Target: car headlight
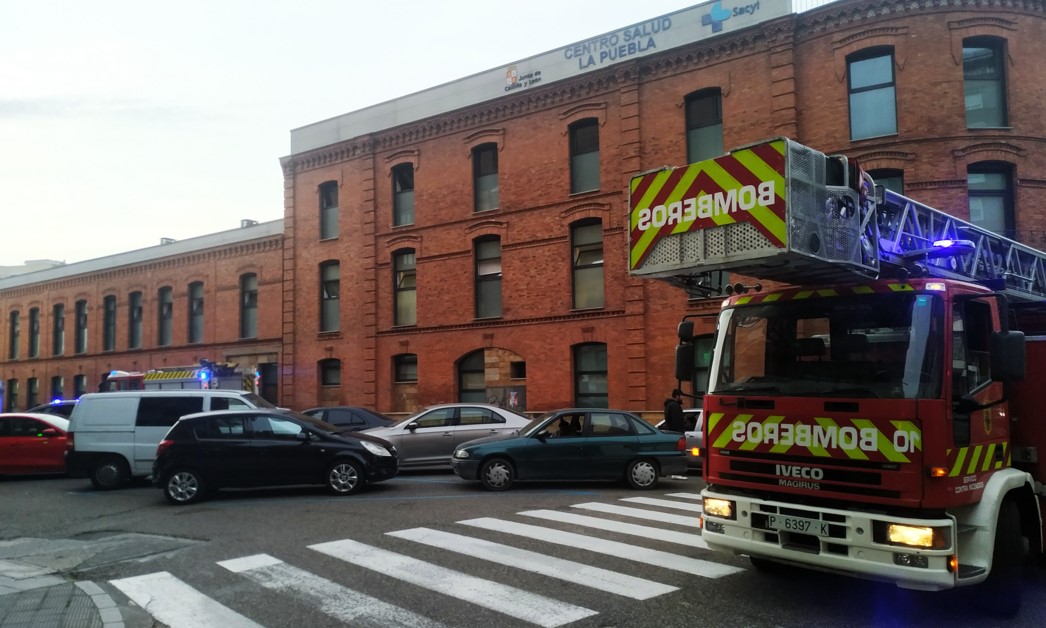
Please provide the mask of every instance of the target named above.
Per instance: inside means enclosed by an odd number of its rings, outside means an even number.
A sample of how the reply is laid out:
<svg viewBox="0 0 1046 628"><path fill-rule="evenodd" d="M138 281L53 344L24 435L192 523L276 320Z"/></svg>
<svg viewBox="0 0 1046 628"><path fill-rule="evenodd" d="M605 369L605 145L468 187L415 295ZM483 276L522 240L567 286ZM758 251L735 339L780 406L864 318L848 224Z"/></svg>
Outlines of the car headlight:
<svg viewBox="0 0 1046 628"><path fill-rule="evenodd" d="M454 458L463 459L469 458L470 455L468 450L464 449L456 449L453 455Z"/></svg>
<svg viewBox="0 0 1046 628"><path fill-rule="evenodd" d="M361 444L369 451L373 454L380 456L388 457L392 455L387 449L381 446L376 444L369 441L361 440Z"/></svg>

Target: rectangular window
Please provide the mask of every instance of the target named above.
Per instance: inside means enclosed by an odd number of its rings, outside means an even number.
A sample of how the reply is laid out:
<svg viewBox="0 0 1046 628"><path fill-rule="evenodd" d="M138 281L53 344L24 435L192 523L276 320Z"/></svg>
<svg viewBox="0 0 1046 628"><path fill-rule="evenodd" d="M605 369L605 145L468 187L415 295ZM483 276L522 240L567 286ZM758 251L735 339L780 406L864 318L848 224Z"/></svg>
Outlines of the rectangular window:
<svg viewBox="0 0 1046 628"><path fill-rule="evenodd" d="M83 374L74 375L74 385L73 398L78 399L87 392L87 376Z"/></svg>
<svg viewBox="0 0 1046 628"><path fill-rule="evenodd" d="M396 383L408 383L417 382L418 378L418 363L416 354L403 354L395 356L394 361L394 378Z"/></svg>
<svg viewBox="0 0 1046 628"><path fill-rule="evenodd" d="M474 149L472 154L474 181L475 204L474 208L476 212L496 209L499 205L498 154L498 146L492 143L482 145Z"/></svg>
<svg viewBox="0 0 1046 628"><path fill-rule="evenodd" d="M394 282L395 302L394 325L415 325L417 321L416 280L416 260L414 251L410 250L394 254L393 262L394 270Z"/></svg>
<svg viewBox="0 0 1046 628"><path fill-rule="evenodd" d="M116 347L117 315L116 296L106 296L103 300L103 351L114 351Z"/></svg>
<svg viewBox="0 0 1046 628"><path fill-rule="evenodd" d="M34 307L29 310L29 337L28 358L34 358L39 357L40 335L40 309Z"/></svg>
<svg viewBox="0 0 1046 628"><path fill-rule="evenodd" d="M245 339L257 337L258 313L258 285L257 274L249 273L242 276L240 282L240 337Z"/></svg>
<svg viewBox="0 0 1046 628"><path fill-rule="evenodd" d="M64 332L65 323L64 304L57 304L53 306L53 318L52 322L53 326L52 353L57 356L64 354L64 341L65 337Z"/></svg>
<svg viewBox="0 0 1046 628"><path fill-rule="evenodd" d="M64 399L64 378L59 375L51 377L51 383L50 396L51 400L59 400Z"/></svg>
<svg viewBox="0 0 1046 628"><path fill-rule="evenodd" d="M78 300L75 304L75 326L74 351L78 354L82 354L87 352L88 336L88 325L87 300Z"/></svg>
<svg viewBox="0 0 1046 628"><path fill-rule="evenodd" d="M688 96L686 100L686 124L687 156L688 164L720 156L724 153L723 140L722 101L720 89L702 91Z"/></svg>
<svg viewBox="0 0 1046 628"><path fill-rule="evenodd" d="M964 92L967 128L995 128L1008 126L1003 41L989 38L972 38L963 41Z"/></svg>
<svg viewBox="0 0 1046 628"><path fill-rule="evenodd" d="M158 346L167 346L171 344L173 335L173 291L171 287L163 287L158 290L157 299L157 304L158 308L157 315L157 342Z"/></svg>
<svg viewBox="0 0 1046 628"><path fill-rule="evenodd" d="M1011 177L1008 166L997 166L993 164L970 165L968 172L968 185L970 222L985 229L1012 239L1016 238L1011 186Z"/></svg>
<svg viewBox="0 0 1046 628"><path fill-rule="evenodd" d="M133 349L140 348L142 344L142 324L143 308L142 293L137 291L129 294L128 329L128 348Z"/></svg>
<svg viewBox="0 0 1046 628"><path fill-rule="evenodd" d="M18 390L19 380L15 379L8 379L6 384L5 395L5 411L10 412L14 412L18 410Z"/></svg>
<svg viewBox="0 0 1046 628"><path fill-rule="evenodd" d="M337 359L326 359L320 361L320 376L321 386L341 386L341 361Z"/></svg>
<svg viewBox="0 0 1046 628"><path fill-rule="evenodd" d="M609 408L608 399L607 350L606 345L601 343L592 343L576 346L574 350L575 406L583 408Z"/></svg>
<svg viewBox="0 0 1046 628"><path fill-rule="evenodd" d="M40 405L39 398L39 378L35 377L27 378L27 409Z"/></svg>
<svg viewBox="0 0 1046 628"><path fill-rule="evenodd" d="M189 285L188 291L189 299L189 307L188 318L189 322L188 333L188 343L198 343L203 341L204 329L204 287L202 282L194 282Z"/></svg>
<svg viewBox="0 0 1046 628"><path fill-rule="evenodd" d="M604 269L602 231L602 226L600 222L572 226L573 272L573 309L599 308L604 306Z"/></svg>
<svg viewBox="0 0 1046 628"><path fill-rule="evenodd" d="M393 226L413 225L415 220L414 201L414 170L412 164L400 164L392 169L393 190L394 194L393 201Z"/></svg>
<svg viewBox="0 0 1046 628"><path fill-rule="evenodd" d="M578 193L598 190L600 186L600 161L598 123L597 119L586 119L573 124L569 127L571 176L571 193Z"/></svg>
<svg viewBox="0 0 1046 628"><path fill-rule="evenodd" d="M332 332L340 330L340 262L327 262L320 265L320 295L321 299L320 318L320 332Z"/></svg>
<svg viewBox="0 0 1046 628"><path fill-rule="evenodd" d="M320 184L319 190L320 240L338 238L339 224L338 193L338 184L334 180Z"/></svg>
<svg viewBox="0 0 1046 628"><path fill-rule="evenodd" d="M9 321L9 346L8 359L14 360L19 358L20 317L20 311L11 311Z"/></svg>
<svg viewBox="0 0 1046 628"><path fill-rule="evenodd" d="M502 313L502 271L500 239L492 238L475 241L475 317L480 318L500 317Z"/></svg>
<svg viewBox="0 0 1046 628"><path fill-rule="evenodd" d="M848 61L850 127L852 140L883 136L897 133L896 103L893 56L892 52L877 51L872 53L864 52Z"/></svg>
<svg viewBox="0 0 1046 628"><path fill-rule="evenodd" d="M867 172L873 179L876 185L881 185L887 189L898 194L904 194L904 183L903 170L895 169L880 169Z"/></svg>

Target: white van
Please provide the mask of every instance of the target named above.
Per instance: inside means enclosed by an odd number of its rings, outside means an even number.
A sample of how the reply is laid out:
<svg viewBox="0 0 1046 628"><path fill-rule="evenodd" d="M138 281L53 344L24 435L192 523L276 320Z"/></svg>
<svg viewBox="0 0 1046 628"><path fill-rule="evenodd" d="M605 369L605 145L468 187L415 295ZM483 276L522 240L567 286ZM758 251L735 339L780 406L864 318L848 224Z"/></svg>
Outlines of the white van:
<svg viewBox="0 0 1046 628"><path fill-rule="evenodd" d="M88 477L94 486L101 489L114 489L127 484L131 478L144 478L150 475L159 442L181 416L211 410L270 408L276 407L255 393L216 389L212 390L169 390L90 393L80 398L71 414L67 440L66 467L71 477Z"/></svg>

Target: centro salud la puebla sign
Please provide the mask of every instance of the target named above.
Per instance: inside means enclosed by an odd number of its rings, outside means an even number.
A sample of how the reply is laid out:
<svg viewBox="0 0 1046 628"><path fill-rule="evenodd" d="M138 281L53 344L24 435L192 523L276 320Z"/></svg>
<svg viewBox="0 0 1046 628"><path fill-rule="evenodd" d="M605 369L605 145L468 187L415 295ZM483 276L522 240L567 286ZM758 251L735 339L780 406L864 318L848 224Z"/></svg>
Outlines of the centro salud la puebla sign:
<svg viewBox="0 0 1046 628"><path fill-rule="evenodd" d="M785 0L720 0L701 4L601 35L517 62L510 66L487 71L386 102L293 130L291 134L291 153L295 154L357 137L362 135L473 105L532 87L570 78L617 63L668 50L728 32L745 28L790 13L790 3Z"/></svg>

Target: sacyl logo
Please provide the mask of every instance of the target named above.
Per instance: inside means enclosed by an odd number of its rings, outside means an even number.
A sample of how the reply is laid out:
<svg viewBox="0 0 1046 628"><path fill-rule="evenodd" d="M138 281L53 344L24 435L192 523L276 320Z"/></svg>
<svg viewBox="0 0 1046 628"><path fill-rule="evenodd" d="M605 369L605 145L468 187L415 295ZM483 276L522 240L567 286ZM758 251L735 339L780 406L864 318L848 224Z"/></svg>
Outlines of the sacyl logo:
<svg viewBox="0 0 1046 628"><path fill-rule="evenodd" d="M747 5L734 7L733 9L723 9L721 0L714 3L708 13L702 16L702 26L711 26L712 33L717 33L722 31L724 22L728 19L734 16L751 15L758 11L760 7L760 2L755 2Z"/></svg>

